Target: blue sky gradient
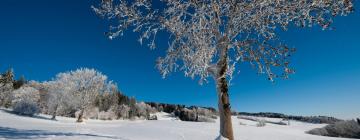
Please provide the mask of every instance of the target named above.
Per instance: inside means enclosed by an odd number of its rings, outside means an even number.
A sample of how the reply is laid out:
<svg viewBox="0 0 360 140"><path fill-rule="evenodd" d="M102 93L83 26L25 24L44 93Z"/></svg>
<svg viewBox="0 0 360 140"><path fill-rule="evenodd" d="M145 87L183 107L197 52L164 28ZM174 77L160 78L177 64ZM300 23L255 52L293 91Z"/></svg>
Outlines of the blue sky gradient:
<svg viewBox="0 0 360 140"><path fill-rule="evenodd" d="M187 78L181 72L173 73L164 80L155 67L156 58L164 55L167 45L165 34L158 40L158 48L153 51L137 42L138 37L137 33L127 32L125 36L111 41L103 34L108 28L108 23L95 15L90 6L98 1L83 0L77 1L71 0L51 1L41 0L23 1L5 0L0 3L0 71L4 71L10 67L14 69L17 76L23 75L28 79L42 81L52 79L57 73L84 67L94 68L102 72L117 83L121 91L142 101L152 101L192 105L211 106L216 107L217 101L215 86L213 81L205 85L198 85L198 81ZM231 83L230 92L232 108L238 111L257 112L277 112L298 115L326 115L347 118L360 117L359 109L360 105L360 15L357 11L346 17L336 17L333 25L336 29L332 31L323 31L319 27L302 29L291 28L286 32L279 32L280 39L291 47L297 47L297 52L292 58L292 66L296 69L296 73L288 80L277 79L275 84L267 80L265 75L257 75L256 70L251 68L248 64L241 64L239 73ZM356 1L355 10L357 8L360 3Z"/></svg>

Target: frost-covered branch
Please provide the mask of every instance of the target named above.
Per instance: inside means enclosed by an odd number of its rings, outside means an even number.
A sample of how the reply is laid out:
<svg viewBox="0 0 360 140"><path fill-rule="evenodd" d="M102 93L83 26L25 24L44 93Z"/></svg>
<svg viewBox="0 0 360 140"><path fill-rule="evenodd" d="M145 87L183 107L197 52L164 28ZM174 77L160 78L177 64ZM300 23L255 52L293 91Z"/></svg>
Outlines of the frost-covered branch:
<svg viewBox="0 0 360 140"><path fill-rule="evenodd" d="M322 29L328 29L334 17L338 15L346 15L353 11L353 5L352 0L257 0L250 1L243 0L163 0L159 3L165 6L159 6L153 5L154 1L148 0L137 0L133 1L121 0L103 0L98 7L93 6L94 11L99 15L110 20L113 25L107 34L111 39L118 36L122 36L126 30L132 30L140 33L139 42L148 44L151 48L155 48L156 37L158 32L163 31L169 33L167 55L159 58L157 62L157 67L165 78L169 73L176 71L184 71L185 76L194 78L199 75L201 82L206 80L216 70L213 66L217 64L221 58L221 50L226 46L229 55L224 57L228 59L227 63L228 67L226 74L230 79L236 68L237 64L247 61L257 66L260 73L266 73L271 81L277 77L284 77L293 72L289 66L289 56L294 50L279 42L275 32L278 27L286 31L289 26L295 25L301 27L311 27L318 24Z"/></svg>

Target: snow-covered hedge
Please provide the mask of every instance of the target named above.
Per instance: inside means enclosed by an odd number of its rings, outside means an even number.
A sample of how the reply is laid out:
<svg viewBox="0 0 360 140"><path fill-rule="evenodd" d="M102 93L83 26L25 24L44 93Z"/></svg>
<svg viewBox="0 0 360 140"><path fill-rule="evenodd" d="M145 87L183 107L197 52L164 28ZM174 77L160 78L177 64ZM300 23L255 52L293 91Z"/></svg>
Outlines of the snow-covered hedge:
<svg viewBox="0 0 360 140"><path fill-rule="evenodd" d="M23 100L16 102L14 106L13 107L13 111L18 114L22 115L26 115L33 116L35 114L39 113L40 111L39 107L37 105L37 103L36 103L31 100L27 99L23 99Z"/></svg>
<svg viewBox="0 0 360 140"><path fill-rule="evenodd" d="M330 124L322 128L319 128L313 129L307 132L307 133L315 135L328 136L333 137L337 137L356 138L360 138L360 124L354 120L348 120L350 121L345 121L337 122L334 124Z"/></svg>

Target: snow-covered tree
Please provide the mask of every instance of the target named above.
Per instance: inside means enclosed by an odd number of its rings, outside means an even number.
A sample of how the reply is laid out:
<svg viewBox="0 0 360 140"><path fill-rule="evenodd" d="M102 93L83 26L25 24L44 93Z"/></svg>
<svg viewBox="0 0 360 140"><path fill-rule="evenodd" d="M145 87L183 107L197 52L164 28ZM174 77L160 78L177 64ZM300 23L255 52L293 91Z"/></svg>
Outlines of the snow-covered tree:
<svg viewBox="0 0 360 140"><path fill-rule="evenodd" d="M14 78L13 70L11 69L10 69L3 74L0 74L0 106L2 106L9 107L11 104L11 94L13 90L13 76Z"/></svg>
<svg viewBox="0 0 360 140"><path fill-rule="evenodd" d="M276 35L279 28L286 30L289 26L310 27L317 25L324 29L328 29L334 16L341 15L346 15L353 11L353 5L352 0L255 0L251 1L247 0L162 0L159 2L148 0L102 0L101 4L97 7L93 7L94 11L100 16L109 19L112 24L107 34L111 40L118 36L122 36L126 30L132 30L141 34L138 42L148 44L150 48L155 48L157 34L161 31L167 32L169 36L168 41L169 49L168 47L167 55L158 59L157 66L161 73L164 77L171 72L180 70L185 72L185 76L194 78L198 76L201 83L210 77L214 78L217 86L218 96L218 103L220 119L220 134L228 139L233 140L233 134L231 122L231 113L228 89L228 85L239 63L248 62L258 69L259 73L265 73L271 81L278 77L288 78L288 75L294 72L289 66L290 61L288 56L295 51L279 41Z"/></svg>
<svg viewBox="0 0 360 140"><path fill-rule="evenodd" d="M40 99L40 94L38 90L32 87L28 86L24 86L18 89L13 91L12 94L12 102L13 104L20 101L25 99L30 100L33 102L38 103Z"/></svg>
<svg viewBox="0 0 360 140"><path fill-rule="evenodd" d="M130 116L129 111L130 113L130 107L128 105L122 104L121 106L120 104L116 110L117 116L120 116L118 117L122 119L126 119L130 118Z"/></svg>
<svg viewBox="0 0 360 140"><path fill-rule="evenodd" d="M14 89L18 89L19 88L27 83L27 81L23 75L19 78L19 79L14 81L13 84Z"/></svg>
<svg viewBox="0 0 360 140"><path fill-rule="evenodd" d="M103 93L100 94L97 98L95 102L95 105L100 108L98 109L101 111L108 111L111 107L116 106L118 105L118 101L119 102L116 94L118 94L118 89L116 85L110 82L107 85L107 90Z"/></svg>
<svg viewBox="0 0 360 140"><path fill-rule="evenodd" d="M69 82L65 80L64 79L60 80L55 79L54 81L50 81L44 82L42 83L45 88L46 88L48 95L47 105L48 107L48 112L51 113L52 117L52 119L56 119L56 116L59 109L64 109L68 106L72 105L75 106L75 102L73 96L71 93L74 88L73 85L67 83Z"/></svg>
<svg viewBox="0 0 360 140"><path fill-rule="evenodd" d="M155 113L154 109L149 105L143 102L138 102L140 103L136 103L135 106L137 116L141 118L142 117L146 118L147 120L150 116L150 113Z"/></svg>
<svg viewBox="0 0 360 140"><path fill-rule="evenodd" d="M56 81L62 83L64 88L69 88L68 92L72 93L71 100L76 103L80 113L79 113L77 122L81 122L83 121L83 117L84 111L88 108L92 106L96 98L100 93L104 93L108 88L109 83L112 83L107 81L107 76L106 76L99 72L93 69L83 68L72 71L58 74L56 78Z"/></svg>

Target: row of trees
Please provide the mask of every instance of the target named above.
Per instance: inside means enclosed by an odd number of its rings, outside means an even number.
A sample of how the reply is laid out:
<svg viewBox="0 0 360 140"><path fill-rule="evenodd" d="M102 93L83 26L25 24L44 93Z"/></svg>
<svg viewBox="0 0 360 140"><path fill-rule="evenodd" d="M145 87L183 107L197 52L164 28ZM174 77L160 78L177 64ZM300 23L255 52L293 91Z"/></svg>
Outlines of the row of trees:
<svg viewBox="0 0 360 140"><path fill-rule="evenodd" d="M4 106L7 107L11 106L12 97L11 95L12 91L19 88L23 85L24 85L26 81L24 77L25 76L22 76L17 80L14 79L14 74L12 69L10 69L5 72L6 73L1 73L0 76L0 106Z"/></svg>
<svg viewBox="0 0 360 140"><path fill-rule="evenodd" d="M239 115L246 116L253 116L260 117L277 118L281 118L285 120L294 120L303 122L321 124L319 123L333 124L337 122L344 121L333 117L323 116L302 116L286 115L281 113L265 112L254 113L242 112L234 112L231 114L241 116Z"/></svg>
<svg viewBox="0 0 360 140"><path fill-rule="evenodd" d="M144 119L155 119L157 118L149 115L162 111L173 114L182 120L187 121L208 121L212 118L216 118L216 111L217 110L197 107L189 107L187 108L183 105L177 105L157 103L152 103L136 102L135 98L130 98L122 94L118 89L117 85L113 81L108 80L107 76L93 69L83 68L76 70L57 74L52 80L43 82L32 81L26 82L25 78L20 78L20 80L13 80L14 75L12 69L1 75L0 101L0 105L6 107L11 107L16 113L31 116L37 113L51 114L53 120L58 116L76 117L78 122L82 122L84 118L101 119L105 120L120 119L135 119L139 118Z"/></svg>
<svg viewBox="0 0 360 140"><path fill-rule="evenodd" d="M209 107L203 107L193 106L187 107L184 105L168 104L152 102L147 102L150 106L154 108L158 111L162 111L164 112L173 114L176 117L183 121L188 121L207 122L214 122L214 118L215 120L217 117L218 111L217 113L216 109Z"/></svg>
<svg viewBox="0 0 360 140"><path fill-rule="evenodd" d="M0 75L0 106L13 109L17 113L24 115L33 115L40 112L52 115L52 119L56 119L56 115L73 117L77 116L77 122L82 122L84 117L93 117L89 114L96 115L93 118L103 117L105 119L117 119L121 118L126 119L138 117L146 118L153 111L150 106L144 103L137 103L134 98L130 98L121 94L116 86L113 82L108 80L107 76L93 69L83 68L76 70L57 74L51 81L40 82L34 81L26 82L25 78L21 78L18 80L14 80L14 75L12 69ZM84 116L85 114L89 116Z"/></svg>

